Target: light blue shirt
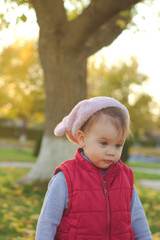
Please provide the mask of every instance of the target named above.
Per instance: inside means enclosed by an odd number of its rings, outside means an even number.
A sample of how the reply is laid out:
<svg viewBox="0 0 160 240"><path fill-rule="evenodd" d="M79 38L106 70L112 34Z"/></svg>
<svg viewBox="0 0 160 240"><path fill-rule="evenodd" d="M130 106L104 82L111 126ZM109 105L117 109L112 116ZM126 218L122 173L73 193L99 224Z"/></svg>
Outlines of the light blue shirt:
<svg viewBox="0 0 160 240"><path fill-rule="evenodd" d="M54 240L55 234L56 236L57 228L61 221L63 214L63 212L67 209L68 205L69 198L68 197L68 190L66 180L64 176L63 172L58 172L51 180L48 186L48 190L45 197L44 201L39 218L36 231L36 240ZM131 225L133 229L135 240L152 240L152 238L151 234L143 208L141 202L134 186L133 191L131 203Z"/></svg>

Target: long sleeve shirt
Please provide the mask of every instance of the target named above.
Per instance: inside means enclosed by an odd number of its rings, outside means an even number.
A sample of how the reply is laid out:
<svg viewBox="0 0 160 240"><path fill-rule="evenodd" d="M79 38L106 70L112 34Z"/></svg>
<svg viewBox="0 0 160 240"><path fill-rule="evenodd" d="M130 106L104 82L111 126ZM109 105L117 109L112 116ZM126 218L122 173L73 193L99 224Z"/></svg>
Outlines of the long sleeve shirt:
<svg viewBox="0 0 160 240"><path fill-rule="evenodd" d="M68 190L66 180L64 176L63 172L59 172L52 178L48 186L48 190L46 194L37 225L36 236L36 240L53 240L56 234L57 228L59 225L64 211L67 209L68 205L69 198L68 197ZM135 240L152 240L152 238L151 234L143 208L141 202L137 193L135 187L133 187L133 191L131 203L131 225L133 229Z"/></svg>

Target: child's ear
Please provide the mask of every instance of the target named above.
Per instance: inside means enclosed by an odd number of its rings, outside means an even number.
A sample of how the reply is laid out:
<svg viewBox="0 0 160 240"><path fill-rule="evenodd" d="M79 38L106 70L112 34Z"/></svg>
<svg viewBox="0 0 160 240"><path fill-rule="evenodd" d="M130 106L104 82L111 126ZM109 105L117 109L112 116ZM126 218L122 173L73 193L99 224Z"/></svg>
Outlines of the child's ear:
<svg viewBox="0 0 160 240"><path fill-rule="evenodd" d="M78 130L76 134L76 138L79 145L83 148L85 145L85 135L83 131L79 130Z"/></svg>

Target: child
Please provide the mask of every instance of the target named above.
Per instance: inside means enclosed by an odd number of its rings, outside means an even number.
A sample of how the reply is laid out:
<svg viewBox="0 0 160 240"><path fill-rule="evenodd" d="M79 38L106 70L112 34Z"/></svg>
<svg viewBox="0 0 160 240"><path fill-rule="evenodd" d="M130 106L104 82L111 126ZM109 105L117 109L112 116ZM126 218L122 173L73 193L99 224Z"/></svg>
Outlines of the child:
<svg viewBox="0 0 160 240"><path fill-rule="evenodd" d="M126 138L129 134L129 126L130 118L127 108L118 101L112 98L106 97L97 97L87 100L83 100L76 105L71 112L56 128L54 132L56 136L62 136L65 132L69 140L81 146L77 151L74 159L65 162L56 169L54 176L50 182L38 222L36 234L36 240L51 240L55 239L59 240L107 240L152 240L151 234L142 205L133 184L133 173L131 169L121 162L120 157Z"/></svg>

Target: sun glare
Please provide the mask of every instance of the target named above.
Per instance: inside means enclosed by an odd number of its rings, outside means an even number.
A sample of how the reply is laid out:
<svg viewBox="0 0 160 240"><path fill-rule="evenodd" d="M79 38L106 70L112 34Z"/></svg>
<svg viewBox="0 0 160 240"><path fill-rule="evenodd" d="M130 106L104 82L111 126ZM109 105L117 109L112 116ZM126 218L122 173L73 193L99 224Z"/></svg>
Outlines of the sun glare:
<svg viewBox="0 0 160 240"><path fill-rule="evenodd" d="M139 14L134 18L134 21L138 26L139 31L136 32L132 31L132 26L130 30L125 30L110 46L102 49L95 55L98 59L99 56L106 58L107 65L111 65L119 62L120 61L129 61L131 56L135 56L139 64L139 71L144 73L149 76L149 82L144 86L144 90L152 95L160 104L160 97L158 83L160 80L160 69L159 65L160 61L160 17L158 17L158 9L160 9L160 0L154 0L152 6L146 1L145 5L141 3L137 5L137 10ZM1 31L0 34L0 51L5 46L14 43L18 39L38 39L39 29L38 25L36 21L36 16L34 10L29 10L26 7L18 8L9 13L6 12L5 5L3 0L1 0L0 4L0 8L2 13L6 14L7 18L11 23L9 29ZM22 9L27 18L26 24L22 22L15 26L16 16L20 16L22 13Z"/></svg>

